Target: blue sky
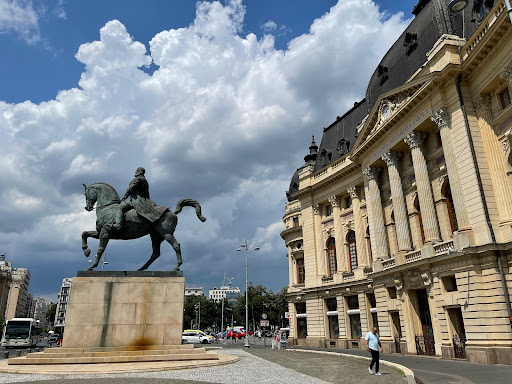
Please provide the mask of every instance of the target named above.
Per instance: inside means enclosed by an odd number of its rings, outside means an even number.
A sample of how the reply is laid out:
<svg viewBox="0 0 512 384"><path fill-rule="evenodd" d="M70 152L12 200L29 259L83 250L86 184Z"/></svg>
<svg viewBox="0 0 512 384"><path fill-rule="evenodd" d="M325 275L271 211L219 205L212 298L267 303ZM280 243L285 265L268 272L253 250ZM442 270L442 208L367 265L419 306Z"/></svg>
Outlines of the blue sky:
<svg viewBox="0 0 512 384"><path fill-rule="evenodd" d="M137 166L145 166L153 198L161 205L173 206L181 197L196 197L203 206L208 222L200 224L190 210L181 213L176 237L182 244L186 282L209 288L220 285L225 271L235 278L235 284L244 285L244 266L236 249L244 237L256 241L262 250L254 257L249 280L276 290L288 284L286 249L280 236L286 189L309 144L312 131L319 137L322 128L364 96L367 82L382 56L410 22L415 1L325 0L232 0L219 3L176 0L158 1L124 1L0 0L0 161L0 248L16 266L31 269L31 292L49 297L56 295L62 278L72 276L88 265L80 246L80 232L94 228L94 213L85 213L82 184L103 181L112 184L122 196ZM112 242L108 245L109 270L138 269L150 253L149 238L130 243ZM164 243L161 256L152 269L172 269L175 254ZM90 241L94 251L97 243Z"/></svg>

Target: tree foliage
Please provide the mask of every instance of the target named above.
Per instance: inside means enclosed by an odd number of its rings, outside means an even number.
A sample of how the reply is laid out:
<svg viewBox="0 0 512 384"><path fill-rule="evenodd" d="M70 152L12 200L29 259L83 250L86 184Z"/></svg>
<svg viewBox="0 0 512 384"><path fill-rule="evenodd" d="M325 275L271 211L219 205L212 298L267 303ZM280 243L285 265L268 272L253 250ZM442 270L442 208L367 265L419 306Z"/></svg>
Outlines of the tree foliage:
<svg viewBox="0 0 512 384"><path fill-rule="evenodd" d="M286 297L287 288L285 287L276 293L261 285L254 286L251 282L248 287L248 308L249 330L259 329L263 313L267 315L271 328L277 327L288 326L288 320L284 318L284 313L288 311L288 307ZM220 331L222 318L222 302L215 303L215 301L207 298L203 295L199 296L190 295L185 297L183 327L188 330L190 327L198 329ZM228 324L231 326L245 326L245 294L241 294L238 298L234 306L225 299L224 306L224 330ZM199 319L199 302L201 309L200 324L197 328L196 323Z"/></svg>

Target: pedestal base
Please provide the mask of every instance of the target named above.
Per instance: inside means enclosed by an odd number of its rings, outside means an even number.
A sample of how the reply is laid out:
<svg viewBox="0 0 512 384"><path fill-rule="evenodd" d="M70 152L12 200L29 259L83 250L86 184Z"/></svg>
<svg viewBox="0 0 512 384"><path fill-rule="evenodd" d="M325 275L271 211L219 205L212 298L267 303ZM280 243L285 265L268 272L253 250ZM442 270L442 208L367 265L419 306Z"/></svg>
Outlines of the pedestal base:
<svg viewBox="0 0 512 384"><path fill-rule="evenodd" d="M154 345L180 345L182 331L185 281L183 277L173 277L182 273L164 272L125 272L121 271L107 272L81 272L73 279L68 306L62 347L71 348L108 347Z"/></svg>

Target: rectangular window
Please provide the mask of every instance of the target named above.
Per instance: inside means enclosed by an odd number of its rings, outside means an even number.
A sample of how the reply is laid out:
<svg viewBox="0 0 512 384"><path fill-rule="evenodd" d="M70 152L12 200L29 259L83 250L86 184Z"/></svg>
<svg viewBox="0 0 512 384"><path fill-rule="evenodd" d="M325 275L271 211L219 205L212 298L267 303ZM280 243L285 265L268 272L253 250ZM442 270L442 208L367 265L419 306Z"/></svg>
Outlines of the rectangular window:
<svg viewBox="0 0 512 384"><path fill-rule="evenodd" d="M325 212L326 216L331 216L332 214L332 207L330 204L325 207Z"/></svg>
<svg viewBox="0 0 512 384"><path fill-rule="evenodd" d="M435 134L436 146L436 148L438 148L442 147L442 141L441 136L439 131L438 130Z"/></svg>
<svg viewBox="0 0 512 384"><path fill-rule="evenodd" d="M511 102L510 95L508 87L499 93L499 97L502 109L506 108Z"/></svg>
<svg viewBox="0 0 512 384"><path fill-rule="evenodd" d="M300 317L302 318L297 318L297 337L300 338L306 338L307 336L307 318L306 318ZM306 303L295 303L295 307L297 315L298 314L306 314Z"/></svg>
<svg viewBox="0 0 512 384"><path fill-rule="evenodd" d="M350 208L351 204L351 198L350 196L346 196L345 199L345 207L346 209Z"/></svg>
<svg viewBox="0 0 512 384"><path fill-rule="evenodd" d="M442 281L446 292L451 292L458 291L458 289L455 276L453 275L450 276L442 277Z"/></svg>
<svg viewBox="0 0 512 384"><path fill-rule="evenodd" d="M296 260L297 266L297 283L300 284L304 284L305 282L305 276L304 259L302 258Z"/></svg>
<svg viewBox="0 0 512 384"><path fill-rule="evenodd" d="M396 299L397 297L397 292L396 287L392 286L394 287L387 287L388 293L390 299Z"/></svg>
<svg viewBox="0 0 512 384"><path fill-rule="evenodd" d="M293 227L298 227L299 225L299 219L298 217L294 217L293 220Z"/></svg>

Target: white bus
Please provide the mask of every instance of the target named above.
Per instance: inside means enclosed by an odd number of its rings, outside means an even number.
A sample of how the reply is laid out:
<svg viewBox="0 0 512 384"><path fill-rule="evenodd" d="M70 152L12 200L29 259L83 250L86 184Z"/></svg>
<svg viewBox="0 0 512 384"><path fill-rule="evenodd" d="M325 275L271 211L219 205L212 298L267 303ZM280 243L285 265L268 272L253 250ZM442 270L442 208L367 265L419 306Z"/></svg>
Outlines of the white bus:
<svg viewBox="0 0 512 384"><path fill-rule="evenodd" d="M30 347L34 346L38 343L41 332L40 322L30 318L14 318L5 322L4 328L0 345L7 348L16 347Z"/></svg>

